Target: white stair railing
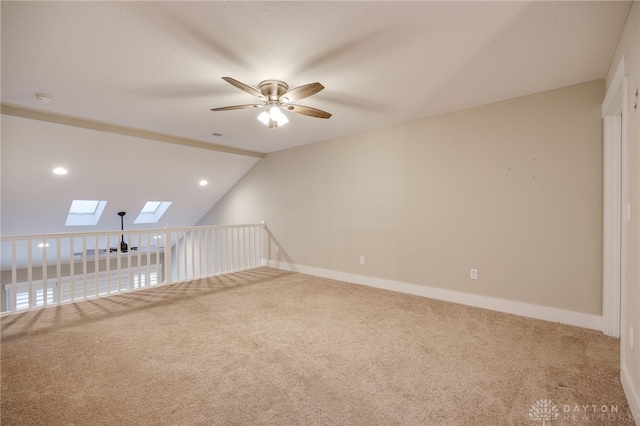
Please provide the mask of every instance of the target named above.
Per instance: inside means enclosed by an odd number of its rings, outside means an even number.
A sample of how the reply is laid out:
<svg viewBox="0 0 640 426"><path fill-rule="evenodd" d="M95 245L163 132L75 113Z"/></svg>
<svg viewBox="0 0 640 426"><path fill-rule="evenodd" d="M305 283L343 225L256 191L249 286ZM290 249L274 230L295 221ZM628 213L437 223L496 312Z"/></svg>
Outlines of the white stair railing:
<svg viewBox="0 0 640 426"><path fill-rule="evenodd" d="M149 287L199 279L258 267L262 264L263 224L248 224L244 225L171 228L147 230L12 236L0 236L1 263L0 278L0 311L3 315L128 292Z"/></svg>

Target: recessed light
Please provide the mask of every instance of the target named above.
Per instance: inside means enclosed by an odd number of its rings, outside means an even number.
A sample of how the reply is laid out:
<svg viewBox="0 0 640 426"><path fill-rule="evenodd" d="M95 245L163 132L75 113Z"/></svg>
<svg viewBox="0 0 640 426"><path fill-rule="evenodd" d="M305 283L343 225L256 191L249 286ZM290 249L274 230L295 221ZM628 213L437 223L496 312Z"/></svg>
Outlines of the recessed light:
<svg viewBox="0 0 640 426"><path fill-rule="evenodd" d="M203 181L202 179L199 183L200 186L205 186L209 183L207 181L203 179Z"/></svg>
<svg viewBox="0 0 640 426"><path fill-rule="evenodd" d="M51 102L52 98L50 95L42 93L35 93L36 98L46 103Z"/></svg>
<svg viewBox="0 0 640 426"><path fill-rule="evenodd" d="M54 169L53 168L53 173L59 175L64 175L68 173L67 169L66 169L62 167L58 167Z"/></svg>
<svg viewBox="0 0 640 426"><path fill-rule="evenodd" d="M38 245L39 248L49 247L49 244L47 243L41 243L39 244Z"/></svg>

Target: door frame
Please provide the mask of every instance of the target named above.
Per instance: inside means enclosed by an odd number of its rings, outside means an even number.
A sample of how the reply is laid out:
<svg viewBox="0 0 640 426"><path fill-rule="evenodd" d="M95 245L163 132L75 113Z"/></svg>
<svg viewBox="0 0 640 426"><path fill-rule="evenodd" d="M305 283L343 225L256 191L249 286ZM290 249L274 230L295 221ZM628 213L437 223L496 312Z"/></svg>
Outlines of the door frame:
<svg viewBox="0 0 640 426"><path fill-rule="evenodd" d="M627 232L627 223L629 219L628 202L628 129L627 121L628 113L628 76L626 70L626 58L623 56L617 68L602 105L603 127L603 290L602 308L603 328L604 334L621 338L621 348L623 348L626 340L625 326L626 308ZM620 357L624 357L623 350Z"/></svg>

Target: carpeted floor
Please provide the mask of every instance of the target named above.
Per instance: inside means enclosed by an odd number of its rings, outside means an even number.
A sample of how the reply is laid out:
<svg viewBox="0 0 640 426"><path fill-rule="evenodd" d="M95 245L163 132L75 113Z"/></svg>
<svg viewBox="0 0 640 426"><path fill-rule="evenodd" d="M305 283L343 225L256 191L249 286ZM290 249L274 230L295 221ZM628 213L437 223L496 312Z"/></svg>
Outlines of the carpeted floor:
<svg viewBox="0 0 640 426"><path fill-rule="evenodd" d="M598 332L262 267L234 274L1 318L1 425L519 425L607 425L634 424L619 381L619 342Z"/></svg>

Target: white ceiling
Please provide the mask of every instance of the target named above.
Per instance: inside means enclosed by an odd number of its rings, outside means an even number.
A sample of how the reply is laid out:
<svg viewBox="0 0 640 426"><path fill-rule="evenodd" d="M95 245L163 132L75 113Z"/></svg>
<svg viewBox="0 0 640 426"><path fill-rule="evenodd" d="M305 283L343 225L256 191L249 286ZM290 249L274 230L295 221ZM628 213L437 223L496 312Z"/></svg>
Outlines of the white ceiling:
<svg viewBox="0 0 640 426"><path fill-rule="evenodd" d="M12 235L109 230L120 229L119 211L125 211L125 229L131 229L193 226L259 159L254 157L235 155L108 133L3 115L2 124L2 235ZM64 226L73 199L107 201L107 205L97 226ZM146 201L172 201L171 205L158 223L149 225L132 225ZM56 176L51 172L56 166L64 166L70 170L66 176ZM198 185L203 178L210 183L206 186Z"/></svg>
<svg viewBox="0 0 640 426"><path fill-rule="evenodd" d="M9 105L265 153L605 77L632 2L613 1L467 2L240 2L1 2L1 102ZM116 223L106 229L118 229L117 210L138 210L147 200L175 201L167 213L167 223L193 225L257 160L253 158L41 122L4 115L2 133L2 234L59 232L72 197L105 198ZM264 79L281 79L293 87L317 81L326 86L323 91L298 103L328 111L334 114L328 121L289 113L290 124L271 131L256 120L257 110L211 112L213 107L253 103L255 99L220 79L226 75L255 87ZM65 185L49 180L54 157L74 168ZM206 172L219 185L204 197L190 183ZM54 101L45 104L35 98L36 91L50 94ZM23 135L34 136L27 144Z"/></svg>

